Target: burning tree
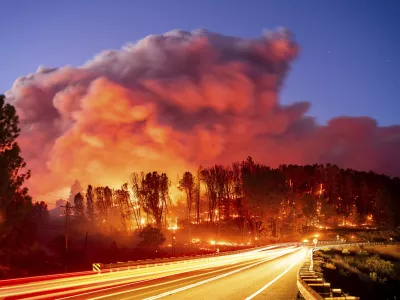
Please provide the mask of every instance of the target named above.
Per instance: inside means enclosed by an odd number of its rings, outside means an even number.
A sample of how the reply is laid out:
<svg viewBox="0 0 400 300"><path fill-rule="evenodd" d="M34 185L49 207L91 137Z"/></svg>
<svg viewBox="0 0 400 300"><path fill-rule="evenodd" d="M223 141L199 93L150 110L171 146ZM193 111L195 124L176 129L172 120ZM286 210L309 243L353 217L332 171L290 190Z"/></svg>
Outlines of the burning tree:
<svg viewBox="0 0 400 300"><path fill-rule="evenodd" d="M213 168L205 168L200 171L201 179L205 185L207 198L208 200L208 219L210 224L214 224L215 217L217 205L218 205L217 184L215 173L215 169Z"/></svg>
<svg viewBox="0 0 400 300"><path fill-rule="evenodd" d="M305 166L289 165L281 165L278 169L254 162L250 156L246 161L228 166L216 165L206 168L198 168L198 177L187 171L179 180L179 188L186 196L186 215L190 235L194 207L196 221L200 225L200 209L208 206L207 217L208 224L218 225L218 235L221 231L221 227L236 223L241 231L243 239L248 230L256 239L262 232L268 232L275 237L299 232L299 227L305 223L309 227L353 226L373 224L391 226L396 220L398 206L395 200L399 192L399 179L371 173L340 169L331 165L309 165ZM108 187L96 187L88 186L86 193L86 211L84 207L82 193L75 196L75 211L77 215L85 215L99 231L106 229L109 233L116 231L126 232L132 229L132 221L138 229L142 229L144 224L153 222L158 230L167 225L167 217L170 207L169 187L170 183L166 174L154 172L146 173L132 173L130 180L130 191L126 182L120 189L114 190ZM205 197L200 199L200 182L205 187ZM80 189L80 185L76 181L72 190ZM142 218L143 214L147 214L147 222Z"/></svg>
<svg viewBox="0 0 400 300"><path fill-rule="evenodd" d="M132 212L137 228L141 228L143 224L142 225L141 206L142 206L144 202L143 195L141 192L141 184L144 178L144 174L143 172L140 174L136 172L135 172L130 175L131 184L131 189L133 194L133 198L131 204Z"/></svg>
<svg viewBox="0 0 400 300"><path fill-rule="evenodd" d="M87 189L86 196L86 214L89 221L93 226L94 220L95 222L94 205L94 196L93 187L90 185L89 184Z"/></svg>
<svg viewBox="0 0 400 300"><path fill-rule="evenodd" d="M74 211L76 216L80 218L81 222L83 220L85 216L84 207L84 199L81 193L77 193L74 198Z"/></svg>
<svg viewBox="0 0 400 300"><path fill-rule="evenodd" d="M152 216L156 224L157 228L162 228L163 222L163 216L164 218L164 225L166 225L166 221L168 212L168 207L170 206L169 189L170 183L166 174L165 173L159 174L156 171L151 173L147 173L145 177L141 179L141 183L139 189L140 196L142 200L143 209L147 214Z"/></svg>
<svg viewBox="0 0 400 300"><path fill-rule="evenodd" d="M254 162L250 156L247 160L242 163L242 171L243 189L244 197L246 200L250 215L249 222L253 230L253 234L260 234L263 229L263 222L267 221L273 237L279 236L279 226L278 222L281 217L279 214L282 201L288 196L288 188L285 175L278 169L271 169L268 167Z"/></svg>
<svg viewBox="0 0 400 300"><path fill-rule="evenodd" d="M199 166L197 173L197 179L195 188L196 190L195 197L196 195L196 220L197 224L200 224L200 198L201 194L200 190L201 186L200 175L201 174L202 166Z"/></svg>
<svg viewBox="0 0 400 300"><path fill-rule="evenodd" d="M128 184L126 183L121 186L121 188L115 191L114 192L115 201L116 205L115 209L116 211L116 215L120 217L120 227L122 231L129 231L131 228L131 222L126 222L131 219L131 215L133 214L129 191L128 190Z"/></svg>
<svg viewBox="0 0 400 300"><path fill-rule="evenodd" d="M196 192L195 179L191 172L185 172L182 178L180 179L179 184L179 189L184 192L186 196L187 218L188 223L190 240L191 240L191 218L192 204L193 204Z"/></svg>
<svg viewBox="0 0 400 300"><path fill-rule="evenodd" d="M107 214L105 202L104 197L104 187L96 187L94 191L95 197L95 199L96 209L101 222L104 222Z"/></svg>

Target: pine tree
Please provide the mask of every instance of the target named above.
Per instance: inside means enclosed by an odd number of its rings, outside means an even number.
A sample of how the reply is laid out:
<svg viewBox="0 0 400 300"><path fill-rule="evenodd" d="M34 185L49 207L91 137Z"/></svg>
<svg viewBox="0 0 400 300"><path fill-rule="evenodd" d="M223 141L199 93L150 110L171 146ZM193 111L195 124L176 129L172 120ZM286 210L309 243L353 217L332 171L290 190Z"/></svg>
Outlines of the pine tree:
<svg viewBox="0 0 400 300"><path fill-rule="evenodd" d="M19 120L14 107L10 104L6 104L4 95L0 95L0 249L2 254L7 249L21 249L33 242L35 234L35 228L32 223L31 213L32 207L32 200L28 193L28 189L23 187L24 182L30 177L30 172L22 173L26 165L24 160L20 155L20 149L16 141L20 133Z"/></svg>

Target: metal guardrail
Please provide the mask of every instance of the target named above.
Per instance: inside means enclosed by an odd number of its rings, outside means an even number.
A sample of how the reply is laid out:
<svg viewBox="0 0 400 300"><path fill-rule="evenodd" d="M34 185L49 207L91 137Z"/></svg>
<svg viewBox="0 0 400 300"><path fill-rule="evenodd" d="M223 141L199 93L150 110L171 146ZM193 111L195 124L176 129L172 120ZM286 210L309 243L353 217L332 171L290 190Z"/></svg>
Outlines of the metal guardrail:
<svg viewBox="0 0 400 300"><path fill-rule="evenodd" d="M239 254L250 251L253 251L261 249L272 246L278 247L293 246L314 246L314 243L296 242L287 242L289 243L270 244L257 247L233 251L221 252L217 254L213 253L204 255L198 255L175 257L155 259L140 260L124 262L110 263L105 264L103 263L98 263L95 265L100 265L100 268L93 268L93 270L98 272L107 271L111 272L123 270L127 270L135 268L145 268L162 265L171 264L181 261L189 263L193 261L197 261L203 259L215 257L223 257L223 256ZM343 244L343 242L331 241L319 241L317 245L335 245L337 244L341 246L356 245L379 245L385 243L349 243Z"/></svg>
<svg viewBox="0 0 400 300"><path fill-rule="evenodd" d="M100 273L103 271L108 272L113 272L117 271L153 267L163 265L168 265L179 262L190 263L195 261L199 261L219 257L224 257L224 256L241 254L246 252L259 250L268 247L302 246L305 243L292 242L289 243L272 244L256 247L233 251L214 253L203 255L198 255L175 257L154 259L138 260L134 261L111 263L96 263L92 264L93 266L93 271ZM98 269L97 265L100 265L100 268Z"/></svg>
<svg viewBox="0 0 400 300"><path fill-rule="evenodd" d="M299 290L303 297L307 300L321 300L325 299L321 296L304 281L303 277L304 275L304 278L318 278L318 277L313 270L312 260L312 254L313 250L311 249L303 265L299 271L297 275L297 286Z"/></svg>
<svg viewBox="0 0 400 300"><path fill-rule="evenodd" d="M361 298L354 296L348 296L344 295L341 289L337 288L335 289L331 288L330 283L324 282L322 274L314 271L313 266L313 250L323 248L319 246L312 249L308 253L304 263L297 275L297 285L300 292L306 300L324 300L322 299L331 300L358 300ZM376 242L348 243L328 241L322 241L317 244L328 245L331 247L335 247L342 246L340 247L356 246L354 245L361 246L388 245L399 244L399 242L389 242L391 243Z"/></svg>
<svg viewBox="0 0 400 300"><path fill-rule="evenodd" d="M321 273L315 272L313 268L313 250L320 249L323 244L332 247L339 246L343 247L356 246L366 246L383 245L400 244L400 242L392 242L388 243L378 242L352 242L344 243L340 241L318 241L318 247L312 243L300 242L294 242L275 244L271 244L258 247L250 248L234 251L221 252L217 254L213 253L205 255L198 255L177 257L154 259L140 260L124 262L120 262L107 264L101 264L98 273L104 272L114 272L114 271L154 267L162 265L170 265L174 263L181 262L187 263L212 260L218 257L222 257L232 255L237 255L242 253L264 249L268 247L303 246L313 247L310 251L303 265L297 275L297 287L303 297L307 300L358 300L361 298L354 296L345 296L340 288L331 288L330 283L325 282Z"/></svg>

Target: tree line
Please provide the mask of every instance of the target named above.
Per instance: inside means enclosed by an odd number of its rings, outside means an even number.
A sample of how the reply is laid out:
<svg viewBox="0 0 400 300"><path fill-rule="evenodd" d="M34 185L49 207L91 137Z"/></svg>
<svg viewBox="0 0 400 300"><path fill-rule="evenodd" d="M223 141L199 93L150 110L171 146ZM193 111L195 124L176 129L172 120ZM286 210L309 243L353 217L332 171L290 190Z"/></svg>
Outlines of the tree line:
<svg viewBox="0 0 400 300"><path fill-rule="evenodd" d="M208 215L206 221L210 224L219 224L233 219L242 230L248 228L255 237L264 234L276 237L286 234L297 233L309 228L317 227L332 228L340 226L369 226L391 227L399 225L399 215L400 179L390 177L372 172L362 172L349 169L343 169L331 164L322 165L318 164L301 166L295 165L281 165L277 168L271 168L265 165L255 162L250 156L245 161L227 166L216 165L208 168L198 168L198 185L204 186L205 192L205 197L198 197L200 188L196 186L194 176L187 171L179 182L186 194L187 210L190 218L192 203L196 208L195 219L198 224L200 212L205 210Z"/></svg>
<svg viewBox="0 0 400 300"><path fill-rule="evenodd" d="M219 229L229 223L235 224L243 235L249 231L254 238L264 235L275 237L297 233L314 227L333 228L340 226L370 226L391 227L399 225L399 205L397 201L400 195L400 180L371 172L361 172L349 169L341 169L334 165L284 165L274 168L255 162L249 157L241 162L236 162L228 166L216 165L208 167L199 167L196 173L186 171L179 180L178 187L183 196L186 216L183 222L190 232L192 226L213 226ZM167 174L155 172L146 173L133 173L130 178L130 182L123 184L120 189L88 186L85 192L76 194L74 198L74 207L75 215L80 216L95 229L113 231L129 231L140 229L146 224L151 224L160 229L164 229L171 224L171 212L178 200L172 200L170 196L170 181Z"/></svg>

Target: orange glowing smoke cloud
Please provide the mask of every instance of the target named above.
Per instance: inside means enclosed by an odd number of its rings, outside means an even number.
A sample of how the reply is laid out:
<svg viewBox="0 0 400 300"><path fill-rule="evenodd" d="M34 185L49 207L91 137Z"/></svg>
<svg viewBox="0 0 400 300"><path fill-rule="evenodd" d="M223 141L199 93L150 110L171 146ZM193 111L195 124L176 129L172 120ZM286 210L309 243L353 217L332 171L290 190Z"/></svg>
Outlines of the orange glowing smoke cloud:
<svg viewBox="0 0 400 300"><path fill-rule="evenodd" d="M54 69L39 68L36 73L17 79L12 88L6 95L8 100L17 107L23 130L19 142L33 175L29 183L33 193L50 193L69 186L77 178L84 184L120 186L133 171L166 171L173 181L186 170L195 170L199 164L206 165L217 163L223 164L243 159L250 155L256 160L274 166L283 163L332 163L347 167L385 172L391 175L399 175L400 161L392 158L400 152L399 127L378 127L374 119L337 117L326 126L319 126L312 118L305 116L310 104L303 102L284 107L278 103L278 93L291 62L298 54L298 47L287 30L279 29L255 39L244 39L226 36L202 30L192 32L174 31L161 35L149 36L118 51L105 51L79 68L65 67Z"/></svg>

